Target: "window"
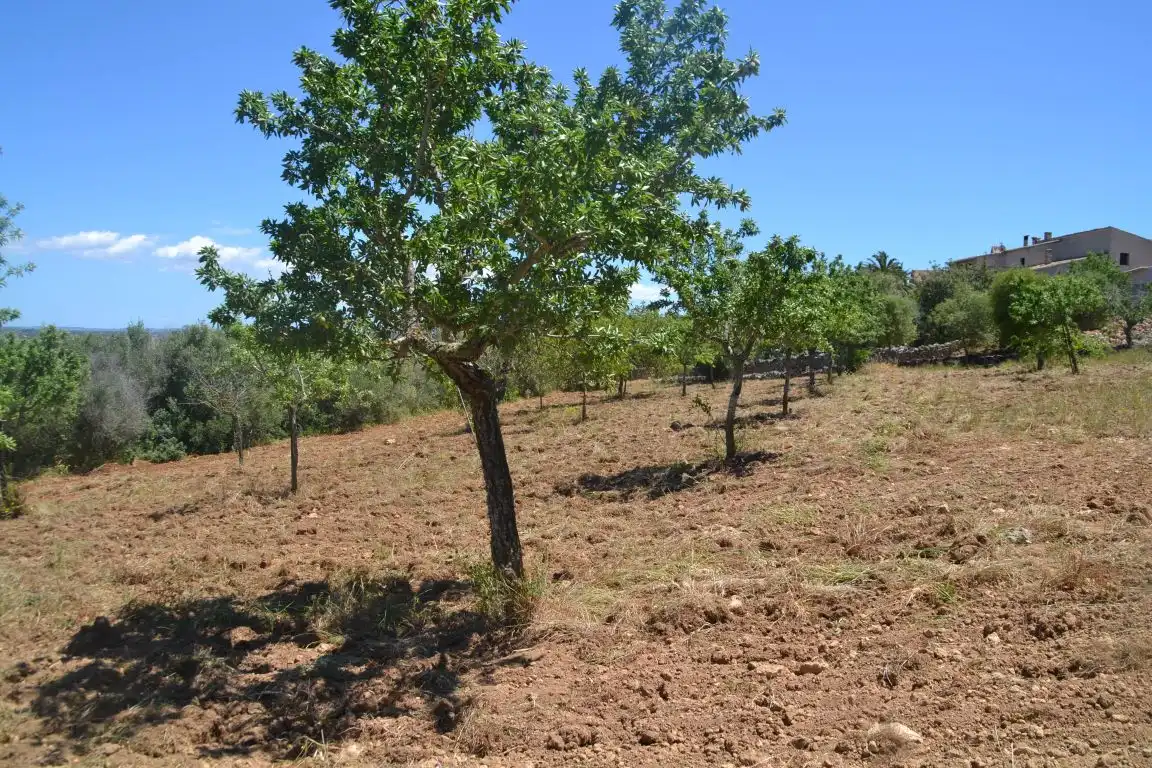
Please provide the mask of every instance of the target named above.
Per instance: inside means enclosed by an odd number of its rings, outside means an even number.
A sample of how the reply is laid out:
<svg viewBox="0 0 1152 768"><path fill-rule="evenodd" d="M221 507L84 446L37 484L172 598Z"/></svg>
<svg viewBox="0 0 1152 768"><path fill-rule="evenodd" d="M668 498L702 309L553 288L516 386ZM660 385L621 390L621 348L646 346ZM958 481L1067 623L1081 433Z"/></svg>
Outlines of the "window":
<svg viewBox="0 0 1152 768"><path fill-rule="evenodd" d="M1123 252L1119 254L1119 264L1122 266L1129 266L1129 253Z"/></svg>

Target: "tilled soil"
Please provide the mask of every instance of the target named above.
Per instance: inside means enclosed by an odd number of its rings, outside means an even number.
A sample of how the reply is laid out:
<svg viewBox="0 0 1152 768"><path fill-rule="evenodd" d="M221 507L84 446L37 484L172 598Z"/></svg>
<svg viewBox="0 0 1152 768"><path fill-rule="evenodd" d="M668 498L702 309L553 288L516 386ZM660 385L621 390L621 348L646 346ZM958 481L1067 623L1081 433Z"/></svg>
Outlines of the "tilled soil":
<svg viewBox="0 0 1152 768"><path fill-rule="evenodd" d="M30 514L0 523L0 760L9 765L258 766L287 760L316 765L1152 766L1151 454L1143 389L1152 379L1147 357L1092 365L1084 376L1020 374L1016 369L956 371L875 368L797 403L795 419L766 418L778 401L780 382L753 382L745 389L741 461L728 466L715 457L722 437L691 402L697 394L719 413L725 391L652 386L638 397L596 403L582 425L572 396L509 404L503 413L524 544L541 596L531 624L515 630L496 625L485 609L483 488L473 447L458 414L439 414L353 435L311 438L302 442L302 493L285 494L286 445L256 449L243 469L223 455L154 466L110 467L82 477L46 477L24 487ZM1106 415L1078 397L1111 391Z"/></svg>

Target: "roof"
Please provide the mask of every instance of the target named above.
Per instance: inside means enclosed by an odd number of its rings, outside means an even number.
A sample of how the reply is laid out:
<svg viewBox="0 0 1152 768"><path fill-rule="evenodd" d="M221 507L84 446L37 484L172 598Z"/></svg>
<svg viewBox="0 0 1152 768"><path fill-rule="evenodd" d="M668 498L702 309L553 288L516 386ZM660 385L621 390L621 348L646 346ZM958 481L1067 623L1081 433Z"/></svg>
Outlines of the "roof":
<svg viewBox="0 0 1152 768"><path fill-rule="evenodd" d="M1057 236L1044 240L1039 240L1033 244L1006 248L1003 252L991 253L985 253L963 258L952 260L956 264L976 261L980 259L995 256L1002 256L1019 251L1026 251L1060 241L1064 239L1107 230L1112 230L1143 239L1149 239L1111 226L1106 226ZM1054 264L1064 262L1053 262Z"/></svg>

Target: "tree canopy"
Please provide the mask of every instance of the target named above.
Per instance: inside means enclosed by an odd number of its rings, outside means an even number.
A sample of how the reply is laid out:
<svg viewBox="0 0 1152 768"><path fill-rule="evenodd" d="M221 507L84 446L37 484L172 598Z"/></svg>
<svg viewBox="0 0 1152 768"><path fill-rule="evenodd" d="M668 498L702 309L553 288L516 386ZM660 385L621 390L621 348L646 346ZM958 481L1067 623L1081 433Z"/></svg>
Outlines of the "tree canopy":
<svg viewBox="0 0 1152 768"><path fill-rule="evenodd" d="M208 288L224 290L224 303L211 317L223 325L249 317L256 333L297 345L344 349L368 356L401 357L415 353L433 360L461 388L473 412L488 492L493 560L501 569L520 574L521 558L513 513L512 490L495 408L496 383L478 362L488 347L513 347L522 336L570 328L580 317L627 293L640 265L650 267L696 232L683 204L747 207L747 194L697 170L697 160L740 149L742 143L784 122L784 112L754 116L740 89L760 69L757 56L727 57L725 14L699 0L686 0L670 11L662 0L624 0L613 17L626 65L607 69L598 80L577 69L571 91L524 57L521 42L501 40L496 27L512 4L507 0L409 0L381 5L373 0L332 0L344 23L332 38L336 59L305 48L295 54L302 96L244 91L235 114L268 136L295 142L284 158L283 178L308 196L262 226L284 271L279 277L258 281L226 271L214 249L202 251L199 275Z"/></svg>

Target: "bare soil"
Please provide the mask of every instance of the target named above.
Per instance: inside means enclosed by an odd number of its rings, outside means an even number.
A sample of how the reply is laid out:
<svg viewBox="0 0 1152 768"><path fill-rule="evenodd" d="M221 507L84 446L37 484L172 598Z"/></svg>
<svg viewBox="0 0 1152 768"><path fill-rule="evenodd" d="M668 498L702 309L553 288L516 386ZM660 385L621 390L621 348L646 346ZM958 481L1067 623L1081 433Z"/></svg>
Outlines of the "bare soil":
<svg viewBox="0 0 1152 768"><path fill-rule="evenodd" d="M747 384L739 436L744 459L731 467L719 460L723 436L692 401L697 396L721 413L724 388L639 385L638 396L592 403L589 422L578 423L578 394L510 404L502 410L524 544L541 596L531 625L515 631L492 623L482 576L487 547L480 465L460 414L442 413L353 434L302 440L300 494L287 494L287 445L254 449L241 469L230 455L102 469L85 476L45 477L24 486L28 515L0 522L0 760L4 765L195 766L333 765L496 766L1121 766L1152 765L1152 356L1134 353L1091 364L1080 378L1054 371L871 368L795 403L795 418L773 419L781 382Z"/></svg>

